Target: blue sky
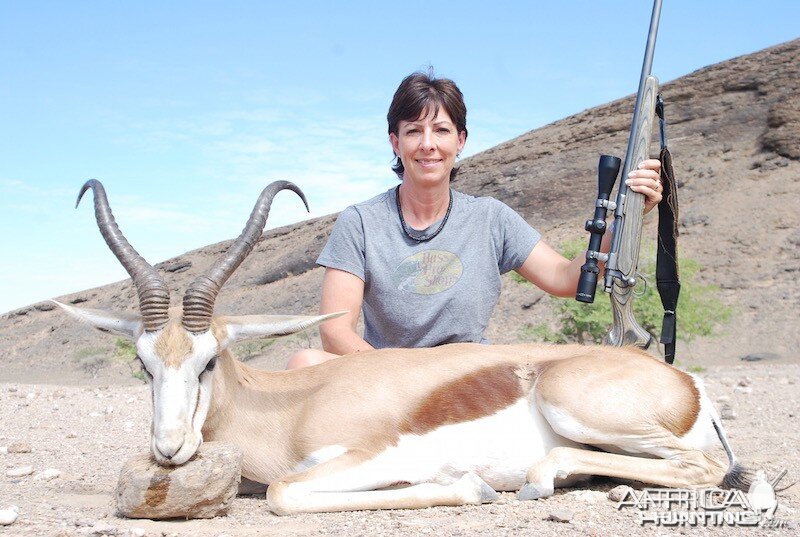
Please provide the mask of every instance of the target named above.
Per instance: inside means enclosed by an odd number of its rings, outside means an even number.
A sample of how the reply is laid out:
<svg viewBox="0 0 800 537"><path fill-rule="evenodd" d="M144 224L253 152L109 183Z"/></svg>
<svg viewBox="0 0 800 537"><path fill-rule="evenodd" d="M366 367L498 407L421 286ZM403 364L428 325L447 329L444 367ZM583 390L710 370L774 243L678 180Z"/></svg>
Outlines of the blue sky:
<svg viewBox="0 0 800 537"><path fill-rule="evenodd" d="M237 235L262 187L276 179L294 180L308 195L314 217L333 213L397 184L389 169L391 157L384 115L398 82L408 73L432 65L439 75L455 79L466 96L469 133L465 157L548 123L635 91L651 8L649 0L630 1L390 2L176 2L54 2L1 0L0 15L0 312L127 277L96 231L90 197L75 211L74 198L85 179L98 178L104 182L117 218L129 241L152 263ZM653 71L664 83L704 66L799 37L800 1L753 2L665 0ZM310 217L289 193L276 197L268 228Z"/></svg>

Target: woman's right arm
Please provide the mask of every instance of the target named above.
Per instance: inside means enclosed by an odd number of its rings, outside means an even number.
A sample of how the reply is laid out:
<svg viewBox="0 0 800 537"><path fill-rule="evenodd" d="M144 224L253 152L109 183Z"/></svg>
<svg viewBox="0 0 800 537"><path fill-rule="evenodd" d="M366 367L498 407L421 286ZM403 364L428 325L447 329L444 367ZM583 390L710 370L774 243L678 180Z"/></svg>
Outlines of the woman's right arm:
<svg viewBox="0 0 800 537"><path fill-rule="evenodd" d="M347 314L325 322L319 327L324 351L341 355L374 348L356 333L356 329L362 306L364 290L364 282L358 277L348 272L332 268L326 268L323 282L320 309L321 314L347 310Z"/></svg>

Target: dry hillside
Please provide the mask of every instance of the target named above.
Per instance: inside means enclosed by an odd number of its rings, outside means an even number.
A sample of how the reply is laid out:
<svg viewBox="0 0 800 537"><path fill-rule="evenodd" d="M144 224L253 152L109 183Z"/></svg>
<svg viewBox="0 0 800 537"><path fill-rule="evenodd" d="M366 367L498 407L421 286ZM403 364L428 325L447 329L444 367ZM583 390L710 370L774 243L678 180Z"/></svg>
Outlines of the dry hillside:
<svg viewBox="0 0 800 537"><path fill-rule="evenodd" d="M722 337L702 338L678 346L683 363L731 363L747 352L770 352L787 358L797 348L800 337L796 317L800 295L798 286L800 215L795 206L800 195L800 90L800 39L770 49L707 67L663 86L669 124L668 131L680 187L682 252L702 263L701 281L721 286L720 298L735 310L731 322L720 330ZM463 161L455 187L471 194L495 196L518 211L554 245L569 237L583 237L582 223L591 213L595 191L595 169L599 153L624 154L633 100L632 95L542 127ZM0 316L0 354L3 358L0 380L40 382L55 378L62 382L110 381L133 382L126 367L109 358L114 352L114 341L78 325L48 303L39 303ZM268 232L222 292L216 308L220 312L263 313L310 313L316 310L322 272L313 263L329 232L335 214ZM551 319L551 302L532 289L508 279L490 328L490 338L500 343L519 339L519 326ZM206 268L229 244L224 242L188 252L158 265L173 288L173 300L178 300L187 283ZM59 297L64 301L90 307L134 308L135 300L129 280ZM262 349L260 345L242 349L268 367L280 367L294 347L317 343L315 334L297 337Z"/></svg>

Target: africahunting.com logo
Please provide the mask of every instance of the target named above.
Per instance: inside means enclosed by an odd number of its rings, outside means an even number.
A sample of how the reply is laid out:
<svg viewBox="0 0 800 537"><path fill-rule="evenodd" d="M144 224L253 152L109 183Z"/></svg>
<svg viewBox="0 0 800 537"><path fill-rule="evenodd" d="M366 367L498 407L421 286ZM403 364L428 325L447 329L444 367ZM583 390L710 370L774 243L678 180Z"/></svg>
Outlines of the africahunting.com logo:
<svg viewBox="0 0 800 537"><path fill-rule="evenodd" d="M638 491L628 488L616 508L636 508L640 525L669 526L732 526L772 528L788 528L796 526L796 522L774 517L778 504L774 488L787 472L783 470L775 479L768 481L763 471L758 471L756 476L747 493L739 490L725 490L717 488L705 489L677 489L649 488Z"/></svg>

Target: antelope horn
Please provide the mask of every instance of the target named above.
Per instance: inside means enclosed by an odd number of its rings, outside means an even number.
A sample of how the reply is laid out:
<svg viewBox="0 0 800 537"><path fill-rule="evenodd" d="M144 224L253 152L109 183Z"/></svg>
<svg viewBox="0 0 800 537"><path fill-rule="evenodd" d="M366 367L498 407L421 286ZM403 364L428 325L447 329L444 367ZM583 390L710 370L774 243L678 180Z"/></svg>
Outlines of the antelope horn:
<svg viewBox="0 0 800 537"><path fill-rule="evenodd" d="M182 323L185 329L193 333L202 333L209 329L215 301L219 290L238 267L250 253L261 236L273 198L278 192L285 189L293 191L299 195L308 210L308 203L302 191L295 184L285 181L277 181L267 186L260 195L242 233L231 245L225 254L204 274L196 278L186 291L183 300L183 310Z"/></svg>
<svg viewBox="0 0 800 537"><path fill-rule="evenodd" d="M164 280L158 273L128 242L119 228L113 215L102 183L94 179L90 179L81 188L76 203L77 208L84 194L90 187L93 191L96 220L101 233L107 244L132 279L137 291L140 309L143 319L145 330L151 332L161 329L168 322L169 290Z"/></svg>

